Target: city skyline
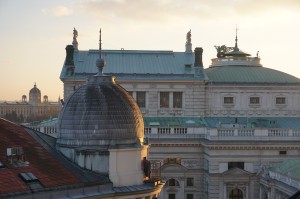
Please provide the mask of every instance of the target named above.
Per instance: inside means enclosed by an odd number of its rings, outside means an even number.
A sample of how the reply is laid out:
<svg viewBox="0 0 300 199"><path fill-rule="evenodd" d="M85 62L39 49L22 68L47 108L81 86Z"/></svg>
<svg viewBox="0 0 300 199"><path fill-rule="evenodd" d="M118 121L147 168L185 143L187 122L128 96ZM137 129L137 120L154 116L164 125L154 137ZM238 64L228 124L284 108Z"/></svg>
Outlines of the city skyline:
<svg viewBox="0 0 300 199"><path fill-rule="evenodd" d="M235 28L238 27L238 44L240 49L255 56L258 50L264 67L270 68L291 74L299 78L300 74L297 57L300 29L300 2L291 0L282 2L274 2L270 0L262 1L247 1L239 2L231 0L219 3L213 1L204 3L195 0L187 2L179 0L151 1L120 0L104 1L41 1L33 0L25 2L15 0L11 1L5 0L0 2L0 21L2 25L0 41L1 45L0 61L2 74L0 92L0 100L12 101L21 99L22 95L28 95L29 91L36 83L43 96L48 94L49 100L55 101L63 95L63 85L59 78L60 73L65 57L65 46L72 43L73 27L77 29L78 35L79 50L98 49L99 29L102 28L102 43L103 49L150 50L163 50L184 51L187 32L191 29L193 49L197 47L204 47L203 57L204 68L208 68L211 59L216 57L215 45L221 45L234 46Z"/></svg>

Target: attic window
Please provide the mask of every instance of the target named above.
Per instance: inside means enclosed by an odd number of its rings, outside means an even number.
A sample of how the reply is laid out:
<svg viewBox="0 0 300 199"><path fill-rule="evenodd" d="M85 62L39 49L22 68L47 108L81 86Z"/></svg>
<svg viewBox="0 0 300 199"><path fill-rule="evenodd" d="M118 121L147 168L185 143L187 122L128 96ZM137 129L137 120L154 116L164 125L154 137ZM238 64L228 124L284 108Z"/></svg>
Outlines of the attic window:
<svg viewBox="0 0 300 199"><path fill-rule="evenodd" d="M39 190L44 187L43 186L38 179L33 173L29 172L25 173L19 173L19 177L29 186L31 190Z"/></svg>

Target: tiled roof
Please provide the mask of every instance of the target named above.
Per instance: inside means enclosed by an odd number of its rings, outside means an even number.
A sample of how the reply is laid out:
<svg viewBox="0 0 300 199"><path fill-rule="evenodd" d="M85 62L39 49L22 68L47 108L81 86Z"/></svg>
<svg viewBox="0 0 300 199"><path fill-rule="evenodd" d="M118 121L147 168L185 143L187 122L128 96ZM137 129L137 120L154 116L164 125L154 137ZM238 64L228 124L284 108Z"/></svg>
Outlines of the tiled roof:
<svg viewBox="0 0 300 199"><path fill-rule="evenodd" d="M37 134L32 131L26 130L22 127L8 121L0 118L0 162L5 166L2 169L0 163L0 197L14 194L27 193L31 193L33 188L32 183L28 183L22 180L19 173L31 173L37 177L39 186L37 186L39 190L43 189L48 190L52 188L58 189L66 187L83 185L83 183L90 183L104 184L109 182L106 177L102 177L94 172L90 172L75 166L68 160L62 157L62 155L52 148ZM19 156L19 162L15 157L11 164L11 158L7 156L7 149L12 147L22 147L24 153L22 161L22 156Z"/></svg>
<svg viewBox="0 0 300 199"><path fill-rule="evenodd" d="M280 84L287 83L289 84L300 83L300 79L298 78L283 72L268 68L256 66L222 66L220 67L212 67L205 69L205 73L206 73L210 81L214 83L254 83L252 84L269 83Z"/></svg>
<svg viewBox="0 0 300 199"><path fill-rule="evenodd" d="M192 67L194 63L194 53L177 52L169 51L153 51L131 50L102 50L102 56L106 63L103 73L116 75L117 79L136 79L140 78L147 79L186 79L198 79L202 80L207 78L203 72L203 68L197 67L199 68ZM96 74L98 70L95 63L99 56L99 50L91 50L87 51L75 51L74 54L75 76L68 76L66 73L66 67L63 66L60 77L61 79L74 78L83 78L89 75Z"/></svg>

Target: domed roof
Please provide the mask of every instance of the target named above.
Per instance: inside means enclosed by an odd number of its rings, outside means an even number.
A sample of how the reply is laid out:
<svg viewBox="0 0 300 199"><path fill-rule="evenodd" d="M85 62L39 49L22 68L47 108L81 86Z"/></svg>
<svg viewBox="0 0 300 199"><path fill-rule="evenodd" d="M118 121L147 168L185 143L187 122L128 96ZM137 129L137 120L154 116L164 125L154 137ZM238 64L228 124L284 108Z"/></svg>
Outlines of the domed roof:
<svg viewBox="0 0 300 199"><path fill-rule="evenodd" d="M300 83L300 79L298 78L283 72L272 69L259 66L235 66L229 65L231 66L222 66L212 67L205 69L205 73L206 73L210 81L214 82L225 83L288 83L292 84L296 83Z"/></svg>
<svg viewBox="0 0 300 199"><path fill-rule="evenodd" d="M32 94L41 94L41 91L37 88L36 83L35 83L33 88L31 89L29 93Z"/></svg>
<svg viewBox="0 0 300 199"><path fill-rule="evenodd" d="M110 76L104 76L99 74L89 79L87 83L74 92L66 102L59 116L58 123L58 127L59 137L57 141L58 144L81 146L103 146L140 144L142 142L144 135L144 124L141 112L137 104L124 88L114 82L114 77Z"/></svg>

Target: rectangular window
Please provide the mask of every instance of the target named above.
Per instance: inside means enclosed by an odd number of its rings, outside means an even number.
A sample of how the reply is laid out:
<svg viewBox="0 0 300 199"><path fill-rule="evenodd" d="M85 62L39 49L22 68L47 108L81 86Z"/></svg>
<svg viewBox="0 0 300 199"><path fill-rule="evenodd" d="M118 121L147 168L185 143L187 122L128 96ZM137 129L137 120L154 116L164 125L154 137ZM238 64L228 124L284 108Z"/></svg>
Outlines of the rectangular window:
<svg viewBox="0 0 300 199"><path fill-rule="evenodd" d="M244 162L228 162L228 169L235 168L245 169L244 168Z"/></svg>
<svg viewBox="0 0 300 199"><path fill-rule="evenodd" d="M175 194L169 194L169 195L168 199L176 199L175 196Z"/></svg>
<svg viewBox="0 0 300 199"><path fill-rule="evenodd" d="M194 186L194 178L192 178L188 177L186 182L187 184L187 186Z"/></svg>
<svg viewBox="0 0 300 199"><path fill-rule="evenodd" d="M286 103L286 101L285 97L276 97L276 104L281 105Z"/></svg>
<svg viewBox="0 0 300 199"><path fill-rule="evenodd" d="M282 155L286 155L287 153L287 151L279 151L279 154Z"/></svg>
<svg viewBox="0 0 300 199"><path fill-rule="evenodd" d="M160 92L160 108L169 108L169 92Z"/></svg>
<svg viewBox="0 0 300 199"><path fill-rule="evenodd" d="M187 194L187 199L193 199L193 194Z"/></svg>
<svg viewBox="0 0 300 199"><path fill-rule="evenodd" d="M251 105L256 104L260 104L260 98L258 97L250 97L250 104L253 104Z"/></svg>
<svg viewBox="0 0 300 199"><path fill-rule="evenodd" d="M233 101L233 97L224 97L224 104L233 104L234 102Z"/></svg>
<svg viewBox="0 0 300 199"><path fill-rule="evenodd" d="M182 92L173 92L173 108L182 108Z"/></svg>
<svg viewBox="0 0 300 199"><path fill-rule="evenodd" d="M136 92L136 101L139 107L141 108L145 108L146 106L146 92Z"/></svg>

